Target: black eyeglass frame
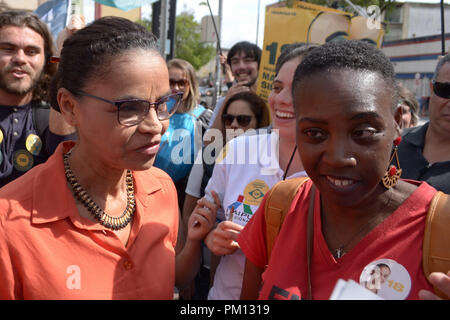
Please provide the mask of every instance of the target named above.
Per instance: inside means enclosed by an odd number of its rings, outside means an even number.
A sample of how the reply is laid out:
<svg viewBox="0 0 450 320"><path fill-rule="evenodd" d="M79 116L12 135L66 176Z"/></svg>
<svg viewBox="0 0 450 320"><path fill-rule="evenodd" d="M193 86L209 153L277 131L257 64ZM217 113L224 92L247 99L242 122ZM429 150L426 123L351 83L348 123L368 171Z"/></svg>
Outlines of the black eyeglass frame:
<svg viewBox="0 0 450 320"><path fill-rule="evenodd" d="M143 121L148 114L152 106L154 107L157 115L158 120L162 121L167 120L174 114L179 106L183 96L183 92L174 93L164 96L160 98L155 102L151 102L147 100L139 99L128 99L118 100L114 101L93 95L82 91L74 92L75 95L84 96L92 98L114 105L118 108L117 113L117 119L118 123L124 126L129 127L137 125ZM129 124L123 124L120 120L120 109L121 105L128 102L144 102L148 104L148 108L142 118L135 123ZM178 97L178 103L168 112L168 116L161 118L158 113L157 107L164 102L166 102L172 97Z"/></svg>
<svg viewBox="0 0 450 320"><path fill-rule="evenodd" d="M432 82L433 91L438 97L446 99L450 99L450 82L439 82L433 79ZM447 89L447 93L445 95L441 90L443 89ZM443 87L448 87L446 88L441 88Z"/></svg>
<svg viewBox="0 0 450 320"><path fill-rule="evenodd" d="M251 121L253 117L254 116L241 114L240 115L224 114L222 116L222 120L225 125L231 125L235 119L236 119L239 125L243 127L248 126ZM229 124L225 124L228 120ZM231 123L230 121L231 119Z"/></svg>

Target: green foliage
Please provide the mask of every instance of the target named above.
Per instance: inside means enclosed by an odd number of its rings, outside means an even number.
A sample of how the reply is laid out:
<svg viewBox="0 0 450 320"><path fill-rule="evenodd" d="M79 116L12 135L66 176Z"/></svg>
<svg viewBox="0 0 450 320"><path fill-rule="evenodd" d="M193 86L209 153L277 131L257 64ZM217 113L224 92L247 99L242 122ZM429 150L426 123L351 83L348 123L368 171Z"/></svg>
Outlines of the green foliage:
<svg viewBox="0 0 450 320"><path fill-rule="evenodd" d="M152 21L147 19L142 19L144 20L139 20L135 22L143 26L149 30L150 31L152 31Z"/></svg>
<svg viewBox="0 0 450 320"><path fill-rule="evenodd" d="M209 45L200 42L201 35L200 24L194 20L194 15L191 13L183 12L176 17L176 28L175 51L175 57L189 61L193 66L197 70L211 60L215 53L215 48Z"/></svg>

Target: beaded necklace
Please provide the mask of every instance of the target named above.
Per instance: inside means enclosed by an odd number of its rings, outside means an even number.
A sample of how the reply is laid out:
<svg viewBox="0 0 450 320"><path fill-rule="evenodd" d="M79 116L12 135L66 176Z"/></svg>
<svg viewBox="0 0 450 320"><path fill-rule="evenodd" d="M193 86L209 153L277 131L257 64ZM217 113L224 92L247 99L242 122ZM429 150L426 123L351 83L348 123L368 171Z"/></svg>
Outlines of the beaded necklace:
<svg viewBox="0 0 450 320"><path fill-rule="evenodd" d="M105 227L114 230L118 230L127 226L133 218L135 210L134 183L131 170L127 170L126 176L127 198L127 205L122 215L118 217L114 217L109 215L95 203L84 188L80 184L70 168L68 160L71 154L71 150L63 156L64 165L66 178L70 185L75 196L88 210L93 216L97 220Z"/></svg>

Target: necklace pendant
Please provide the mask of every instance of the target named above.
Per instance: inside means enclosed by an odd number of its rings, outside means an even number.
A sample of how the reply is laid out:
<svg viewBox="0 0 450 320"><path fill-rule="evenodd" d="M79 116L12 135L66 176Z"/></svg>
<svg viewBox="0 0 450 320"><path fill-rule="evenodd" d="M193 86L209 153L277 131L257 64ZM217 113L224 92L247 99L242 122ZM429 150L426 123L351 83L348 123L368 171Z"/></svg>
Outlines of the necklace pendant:
<svg viewBox="0 0 450 320"><path fill-rule="evenodd" d="M339 249L338 247L335 251L335 255L334 253L335 258L340 259L345 253L345 252L341 246Z"/></svg>

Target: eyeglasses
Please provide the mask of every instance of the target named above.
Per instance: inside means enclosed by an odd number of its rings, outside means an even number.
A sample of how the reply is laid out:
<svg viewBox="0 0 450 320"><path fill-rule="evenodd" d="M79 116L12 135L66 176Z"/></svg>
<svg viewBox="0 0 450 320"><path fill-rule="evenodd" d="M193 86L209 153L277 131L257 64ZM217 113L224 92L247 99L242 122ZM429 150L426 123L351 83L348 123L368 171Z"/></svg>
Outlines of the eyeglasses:
<svg viewBox="0 0 450 320"><path fill-rule="evenodd" d="M243 127L244 127L248 126L251 121L253 117L249 115L238 115L224 114L222 115L222 119L223 123L227 126L229 126L233 123L234 119L236 119L239 125Z"/></svg>
<svg viewBox="0 0 450 320"><path fill-rule="evenodd" d="M434 93L438 96L445 99L450 99L450 82L438 82L434 80L432 80L432 84Z"/></svg>
<svg viewBox="0 0 450 320"><path fill-rule="evenodd" d="M183 79L179 80L169 79L169 83L171 87L175 87L176 86L181 87L185 87L187 84L187 80Z"/></svg>
<svg viewBox="0 0 450 320"><path fill-rule="evenodd" d="M117 115L119 124L127 127L136 125L142 122L148 114L151 107L155 108L158 120L162 121L170 118L176 111L179 106L182 99L183 93L179 92L162 97L155 102L150 102L146 100L136 99L128 99L113 101L106 99L80 91L73 94L92 98L115 105L118 109Z"/></svg>

